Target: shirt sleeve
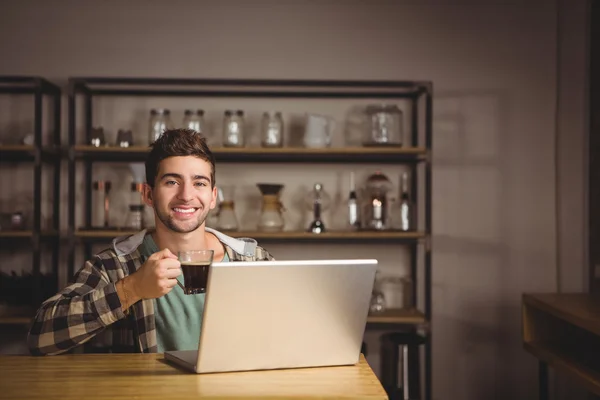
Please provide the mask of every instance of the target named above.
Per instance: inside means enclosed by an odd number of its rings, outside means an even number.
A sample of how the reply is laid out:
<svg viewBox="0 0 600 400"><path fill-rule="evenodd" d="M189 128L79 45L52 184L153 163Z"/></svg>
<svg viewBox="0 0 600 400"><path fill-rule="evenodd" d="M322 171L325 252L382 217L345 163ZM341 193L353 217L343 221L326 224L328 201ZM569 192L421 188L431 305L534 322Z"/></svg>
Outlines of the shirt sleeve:
<svg viewBox="0 0 600 400"><path fill-rule="evenodd" d="M115 262L115 260L103 260L97 257L86 262L75 276L74 282L52 297L44 301L37 312L27 338L28 347L32 355L53 355L63 353L89 340L106 327L116 321L125 317L116 290L115 282L111 282L105 268L104 262Z"/></svg>

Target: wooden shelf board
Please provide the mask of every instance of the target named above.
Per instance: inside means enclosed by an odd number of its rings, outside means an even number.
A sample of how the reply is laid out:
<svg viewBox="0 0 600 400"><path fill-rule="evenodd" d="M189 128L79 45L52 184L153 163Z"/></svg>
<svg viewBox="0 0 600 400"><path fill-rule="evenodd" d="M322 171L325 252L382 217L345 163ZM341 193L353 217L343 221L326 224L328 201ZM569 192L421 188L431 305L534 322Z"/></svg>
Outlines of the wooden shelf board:
<svg viewBox="0 0 600 400"><path fill-rule="evenodd" d="M29 230L9 230L1 231L0 229L0 238L31 238L33 235L33 231ZM50 230L48 231L43 231L40 233L42 238L53 238L58 236L58 232Z"/></svg>
<svg viewBox="0 0 600 400"><path fill-rule="evenodd" d="M282 163L402 163L414 163L427 159L428 149L421 147L348 147L340 148L305 148L295 147L273 148L237 148L215 147L211 149L218 162L243 163L267 163L271 162ZM144 161L149 151L148 146L136 146L124 148L115 146L96 147L89 145L77 145L73 147L77 158L84 161L119 162Z"/></svg>
<svg viewBox="0 0 600 400"><path fill-rule="evenodd" d="M394 325L398 324L415 325L423 325L427 323L424 313L416 309L390 309L379 314L369 315L367 322L369 324L387 324Z"/></svg>
<svg viewBox="0 0 600 400"><path fill-rule="evenodd" d="M552 367L570 377L581 384L589 390L600 396L600 372L579 363L567 354L542 343L536 342L524 342L523 347L529 352L539 359L546 362Z"/></svg>
<svg viewBox="0 0 600 400"><path fill-rule="evenodd" d="M426 233L420 232L382 231L333 231L317 234L301 231L288 231L273 233L254 231L239 231L237 232L223 232L233 237L248 237L260 240L321 240L325 241L330 240L418 240L426 237ZM135 233L135 231L122 230L90 230L80 229L75 233L76 237L93 239L94 238L112 238Z"/></svg>
<svg viewBox="0 0 600 400"><path fill-rule="evenodd" d="M31 323L33 317L21 316L13 316L11 317L0 317L0 325L27 325Z"/></svg>
<svg viewBox="0 0 600 400"><path fill-rule="evenodd" d="M34 151L35 147L32 145L15 144L13 145L0 145L0 152L30 152Z"/></svg>
<svg viewBox="0 0 600 400"><path fill-rule="evenodd" d="M33 233L31 230L15 230L13 231L7 230L5 231L0 231L0 238L23 238L32 237Z"/></svg>

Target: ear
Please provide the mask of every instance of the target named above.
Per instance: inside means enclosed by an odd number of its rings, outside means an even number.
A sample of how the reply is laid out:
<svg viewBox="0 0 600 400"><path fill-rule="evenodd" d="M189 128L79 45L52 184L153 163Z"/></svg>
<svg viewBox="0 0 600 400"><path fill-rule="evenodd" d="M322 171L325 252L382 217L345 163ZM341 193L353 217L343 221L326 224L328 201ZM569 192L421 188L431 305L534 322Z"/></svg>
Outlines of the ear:
<svg viewBox="0 0 600 400"><path fill-rule="evenodd" d="M147 205L153 208L153 197L152 188L146 183L144 183L142 195L143 202Z"/></svg>
<svg viewBox="0 0 600 400"><path fill-rule="evenodd" d="M218 190L216 186L214 186L212 192L212 196L209 207L210 210L214 209L216 207L217 195Z"/></svg>

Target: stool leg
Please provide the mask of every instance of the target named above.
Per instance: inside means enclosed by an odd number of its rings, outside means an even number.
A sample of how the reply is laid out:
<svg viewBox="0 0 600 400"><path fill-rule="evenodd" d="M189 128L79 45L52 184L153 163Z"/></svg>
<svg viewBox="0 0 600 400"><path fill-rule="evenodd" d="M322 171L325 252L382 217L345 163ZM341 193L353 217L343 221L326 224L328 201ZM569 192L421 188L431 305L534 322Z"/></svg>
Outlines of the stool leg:
<svg viewBox="0 0 600 400"><path fill-rule="evenodd" d="M387 393L391 400L395 398L395 393L398 387L397 377L398 373L398 360L399 356L398 351L398 346L386 340L381 342L380 353L381 360L380 364L381 368L381 382L384 389Z"/></svg>
<svg viewBox="0 0 600 400"><path fill-rule="evenodd" d="M414 400L421 399L420 374L420 367L419 346L415 345L404 345L403 348L403 394L404 400Z"/></svg>
<svg viewBox="0 0 600 400"><path fill-rule="evenodd" d="M548 400L549 396L548 379L548 364L543 361L539 361L539 400Z"/></svg>

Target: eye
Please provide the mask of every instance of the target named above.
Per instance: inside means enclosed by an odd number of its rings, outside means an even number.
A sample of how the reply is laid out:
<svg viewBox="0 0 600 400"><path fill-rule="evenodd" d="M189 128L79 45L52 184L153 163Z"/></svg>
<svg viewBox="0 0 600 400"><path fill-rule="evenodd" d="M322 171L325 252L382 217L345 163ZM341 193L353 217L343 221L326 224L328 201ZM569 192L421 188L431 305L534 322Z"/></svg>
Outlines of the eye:
<svg viewBox="0 0 600 400"><path fill-rule="evenodd" d="M199 187L203 187L207 186L206 182L202 181L198 182L197 183L196 181L195 186Z"/></svg>
<svg viewBox="0 0 600 400"><path fill-rule="evenodd" d="M177 182L173 180L168 180L170 181L167 181L164 183L168 186L172 186L177 184Z"/></svg>

